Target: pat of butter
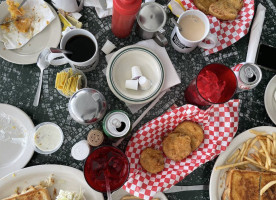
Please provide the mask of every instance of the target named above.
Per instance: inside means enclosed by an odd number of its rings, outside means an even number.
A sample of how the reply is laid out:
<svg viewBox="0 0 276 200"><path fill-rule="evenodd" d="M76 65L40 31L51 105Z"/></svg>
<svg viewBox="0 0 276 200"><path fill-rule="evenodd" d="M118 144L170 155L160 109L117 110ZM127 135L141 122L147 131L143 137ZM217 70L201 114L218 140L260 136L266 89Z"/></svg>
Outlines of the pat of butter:
<svg viewBox="0 0 276 200"><path fill-rule="evenodd" d="M77 90L81 88L81 78L82 76L78 74L74 74L71 68L68 72L63 71L59 73L57 73L55 85L55 88L62 92L64 95L68 96L72 96Z"/></svg>

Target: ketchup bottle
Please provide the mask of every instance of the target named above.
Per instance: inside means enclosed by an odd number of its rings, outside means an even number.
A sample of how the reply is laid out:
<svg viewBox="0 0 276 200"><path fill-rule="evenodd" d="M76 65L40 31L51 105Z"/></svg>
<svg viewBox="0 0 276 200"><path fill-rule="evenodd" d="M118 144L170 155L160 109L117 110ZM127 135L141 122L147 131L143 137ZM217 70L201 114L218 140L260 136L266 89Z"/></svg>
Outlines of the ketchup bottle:
<svg viewBox="0 0 276 200"><path fill-rule="evenodd" d="M112 26L112 31L115 36L119 38L124 38L128 36L129 36L136 18L136 15L140 8L142 3L142 0L113 0L113 7Z"/></svg>

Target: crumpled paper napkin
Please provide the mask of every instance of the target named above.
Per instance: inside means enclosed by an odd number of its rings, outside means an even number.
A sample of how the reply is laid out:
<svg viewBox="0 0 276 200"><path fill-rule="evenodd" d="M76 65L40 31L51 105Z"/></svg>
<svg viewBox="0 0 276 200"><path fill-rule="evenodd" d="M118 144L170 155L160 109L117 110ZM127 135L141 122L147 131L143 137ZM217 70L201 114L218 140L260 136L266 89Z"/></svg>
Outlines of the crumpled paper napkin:
<svg viewBox="0 0 276 200"><path fill-rule="evenodd" d="M95 7L96 12L99 18L102 18L107 16L112 15L113 7L113 0L84 0L84 6L93 7Z"/></svg>
<svg viewBox="0 0 276 200"><path fill-rule="evenodd" d="M34 20L32 23L30 30L26 33L24 33L18 32L16 28L13 23L10 26L10 31L5 30L7 29L1 29L0 27L0 41L4 42L5 48L8 49L15 49L19 48L23 46L33 37L42 31L54 20L56 16L54 14L51 10L46 2L42 0L29 0L22 6L28 16L34 16ZM9 17L9 14L7 10L7 5L5 1L3 1L0 5L0 17L1 21L8 15Z"/></svg>
<svg viewBox="0 0 276 200"><path fill-rule="evenodd" d="M128 181L124 184L123 189L133 195L146 200L151 199L157 192L161 192L172 187L201 165L211 160L224 151L229 145L238 129L239 111L240 100L230 100L229 102L222 104L215 104L206 110L202 110L193 105L187 104L169 111L145 124L134 134L129 142L125 153L130 161L130 172ZM191 120L200 124L204 131L204 140L202 144L186 158L183 160L178 162L165 158L165 167L163 171L156 174L152 174L143 170L139 162L140 154L145 147L151 147L157 149L162 150L162 138L170 132L180 123L185 120Z"/></svg>

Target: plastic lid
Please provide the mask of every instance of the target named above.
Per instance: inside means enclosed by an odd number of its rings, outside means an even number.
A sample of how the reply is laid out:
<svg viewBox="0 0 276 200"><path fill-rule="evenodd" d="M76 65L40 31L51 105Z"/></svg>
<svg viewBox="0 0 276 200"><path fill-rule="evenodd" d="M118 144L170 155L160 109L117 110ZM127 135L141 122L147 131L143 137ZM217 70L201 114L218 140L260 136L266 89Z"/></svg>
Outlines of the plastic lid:
<svg viewBox="0 0 276 200"><path fill-rule="evenodd" d="M113 3L114 9L116 9L120 14L125 15L135 15L139 10L141 6L142 2L142 0L114 0Z"/></svg>
<svg viewBox="0 0 276 200"><path fill-rule="evenodd" d="M71 152L72 157L77 160L83 160L87 158L90 152L90 147L86 140L82 140L78 142L72 147Z"/></svg>
<svg viewBox="0 0 276 200"><path fill-rule="evenodd" d="M88 133L87 140L89 145L94 146L98 146L103 143L104 137L103 132L102 132L98 130L92 130Z"/></svg>

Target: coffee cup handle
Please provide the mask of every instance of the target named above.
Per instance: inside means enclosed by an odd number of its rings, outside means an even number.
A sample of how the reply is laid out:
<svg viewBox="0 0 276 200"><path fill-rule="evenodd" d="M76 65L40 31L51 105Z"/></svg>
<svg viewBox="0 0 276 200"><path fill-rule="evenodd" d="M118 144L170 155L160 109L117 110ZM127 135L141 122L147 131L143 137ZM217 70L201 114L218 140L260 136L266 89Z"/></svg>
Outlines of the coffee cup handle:
<svg viewBox="0 0 276 200"><path fill-rule="evenodd" d="M215 47L218 41L217 36L213 34L209 33L205 39L206 40L208 40L212 43L208 44L204 42L203 41L198 44L198 46L204 49L211 49Z"/></svg>
<svg viewBox="0 0 276 200"><path fill-rule="evenodd" d="M168 44L168 40L167 39L161 32L158 31L155 33L155 37L153 38L155 42L159 45L163 47L167 45Z"/></svg>
<svg viewBox="0 0 276 200"><path fill-rule="evenodd" d="M68 63L68 61L64 56L62 53L51 53L47 56L49 57L47 58L49 63L52 65L56 66L61 65Z"/></svg>
<svg viewBox="0 0 276 200"><path fill-rule="evenodd" d="M76 12L78 12L82 9L84 4L84 0L80 0L79 6Z"/></svg>

